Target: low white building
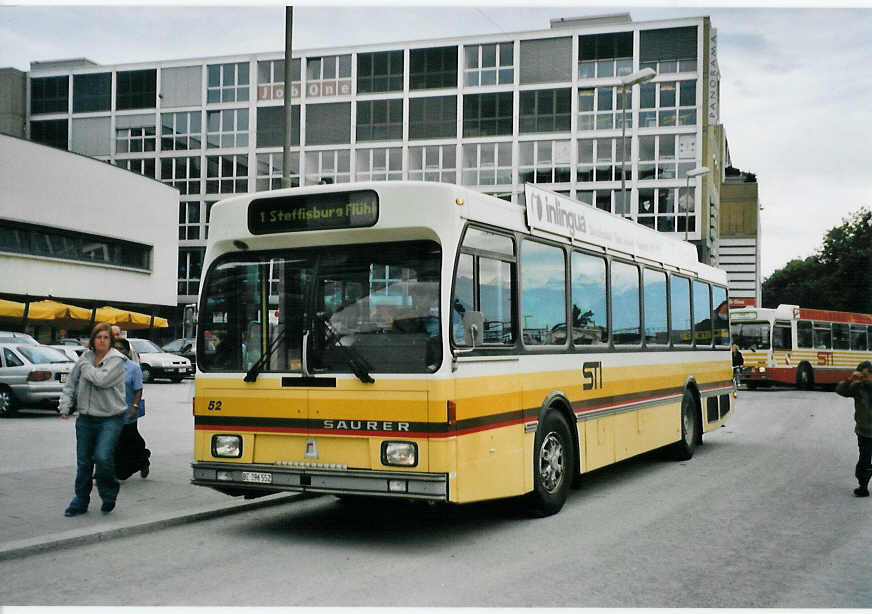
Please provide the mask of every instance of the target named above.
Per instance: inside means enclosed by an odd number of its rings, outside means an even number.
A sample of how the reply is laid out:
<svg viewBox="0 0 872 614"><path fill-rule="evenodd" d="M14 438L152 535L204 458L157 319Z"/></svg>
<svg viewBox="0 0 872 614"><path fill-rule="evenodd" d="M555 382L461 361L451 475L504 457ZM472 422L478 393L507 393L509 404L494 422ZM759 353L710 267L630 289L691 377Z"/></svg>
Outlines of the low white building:
<svg viewBox="0 0 872 614"><path fill-rule="evenodd" d="M89 157L0 134L0 297L15 300L50 298L86 307L106 304L158 315L173 313L165 308L176 306L177 242L176 238L179 192L157 181Z"/></svg>

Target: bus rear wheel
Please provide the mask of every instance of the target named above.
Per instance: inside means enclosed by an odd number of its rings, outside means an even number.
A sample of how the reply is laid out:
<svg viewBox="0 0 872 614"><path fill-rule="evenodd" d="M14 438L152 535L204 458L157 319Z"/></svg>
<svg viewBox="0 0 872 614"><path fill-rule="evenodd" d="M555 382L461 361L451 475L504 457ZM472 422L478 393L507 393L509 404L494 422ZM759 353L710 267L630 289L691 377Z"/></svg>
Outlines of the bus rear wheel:
<svg viewBox="0 0 872 614"><path fill-rule="evenodd" d="M688 460L693 457L697 443L701 440L701 430L700 417L694 396L687 388L684 392L681 403L681 439L672 446L672 450L675 460L682 461Z"/></svg>
<svg viewBox="0 0 872 614"><path fill-rule="evenodd" d="M802 363L797 370L797 386L804 390L811 390L814 386L814 375L811 366L807 363Z"/></svg>
<svg viewBox="0 0 872 614"><path fill-rule="evenodd" d="M536 432L533 455L534 487L529 496L529 511L532 516L543 517L557 513L564 505L573 480L571 474L575 465L571 444L572 440L566 421L558 411L551 410L546 413Z"/></svg>

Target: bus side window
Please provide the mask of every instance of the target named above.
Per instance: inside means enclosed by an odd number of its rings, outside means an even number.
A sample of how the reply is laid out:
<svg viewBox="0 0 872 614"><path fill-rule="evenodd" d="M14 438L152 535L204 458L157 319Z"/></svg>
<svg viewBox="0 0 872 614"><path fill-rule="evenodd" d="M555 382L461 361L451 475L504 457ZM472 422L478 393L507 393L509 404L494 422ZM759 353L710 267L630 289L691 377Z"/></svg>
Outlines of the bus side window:
<svg viewBox="0 0 872 614"><path fill-rule="evenodd" d="M797 322L797 346L800 348L813 348L813 344L812 323L809 321L802 320Z"/></svg>
<svg viewBox="0 0 872 614"><path fill-rule="evenodd" d="M792 350L791 331L791 327L789 322L776 322L773 331L773 350Z"/></svg>
<svg viewBox="0 0 872 614"><path fill-rule="evenodd" d="M814 322L813 329L814 349L832 349L832 333L831 324L828 322Z"/></svg>
<svg viewBox="0 0 872 614"><path fill-rule="evenodd" d="M692 341L690 331L691 322L690 305L690 281L686 278L675 276L670 276L670 321L672 341L673 345L690 345Z"/></svg>

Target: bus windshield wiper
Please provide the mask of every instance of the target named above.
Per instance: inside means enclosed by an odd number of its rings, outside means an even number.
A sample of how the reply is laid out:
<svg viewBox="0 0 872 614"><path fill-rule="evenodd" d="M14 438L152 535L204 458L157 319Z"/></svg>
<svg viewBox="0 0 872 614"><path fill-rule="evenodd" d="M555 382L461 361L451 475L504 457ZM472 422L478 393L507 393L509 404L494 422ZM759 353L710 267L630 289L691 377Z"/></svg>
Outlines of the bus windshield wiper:
<svg viewBox="0 0 872 614"><path fill-rule="evenodd" d="M251 367L247 372L243 379L244 382L255 382L259 373L269 359L281 340L284 339L287 328L283 327L279 333L268 346L261 356Z"/></svg>
<svg viewBox="0 0 872 614"><path fill-rule="evenodd" d="M339 348L345 359L346 364L350 367L353 373L358 379L364 383L375 383L369 372L373 368L368 363L353 346L347 346L342 344L340 335L332 327L328 321L330 315L323 312L316 313L316 321L323 326L325 333L325 342L330 345Z"/></svg>

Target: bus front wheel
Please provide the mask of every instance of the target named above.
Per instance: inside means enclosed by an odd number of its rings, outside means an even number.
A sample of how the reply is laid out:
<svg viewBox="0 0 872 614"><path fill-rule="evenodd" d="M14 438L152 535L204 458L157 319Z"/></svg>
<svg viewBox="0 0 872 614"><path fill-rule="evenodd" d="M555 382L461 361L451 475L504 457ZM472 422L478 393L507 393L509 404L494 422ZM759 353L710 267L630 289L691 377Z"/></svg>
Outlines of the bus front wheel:
<svg viewBox="0 0 872 614"><path fill-rule="evenodd" d="M569 427L560 413L554 410L549 410L536 431L533 456L534 487L530 497L529 512L536 517L545 517L556 513L563 507L573 480L571 474L574 466Z"/></svg>

